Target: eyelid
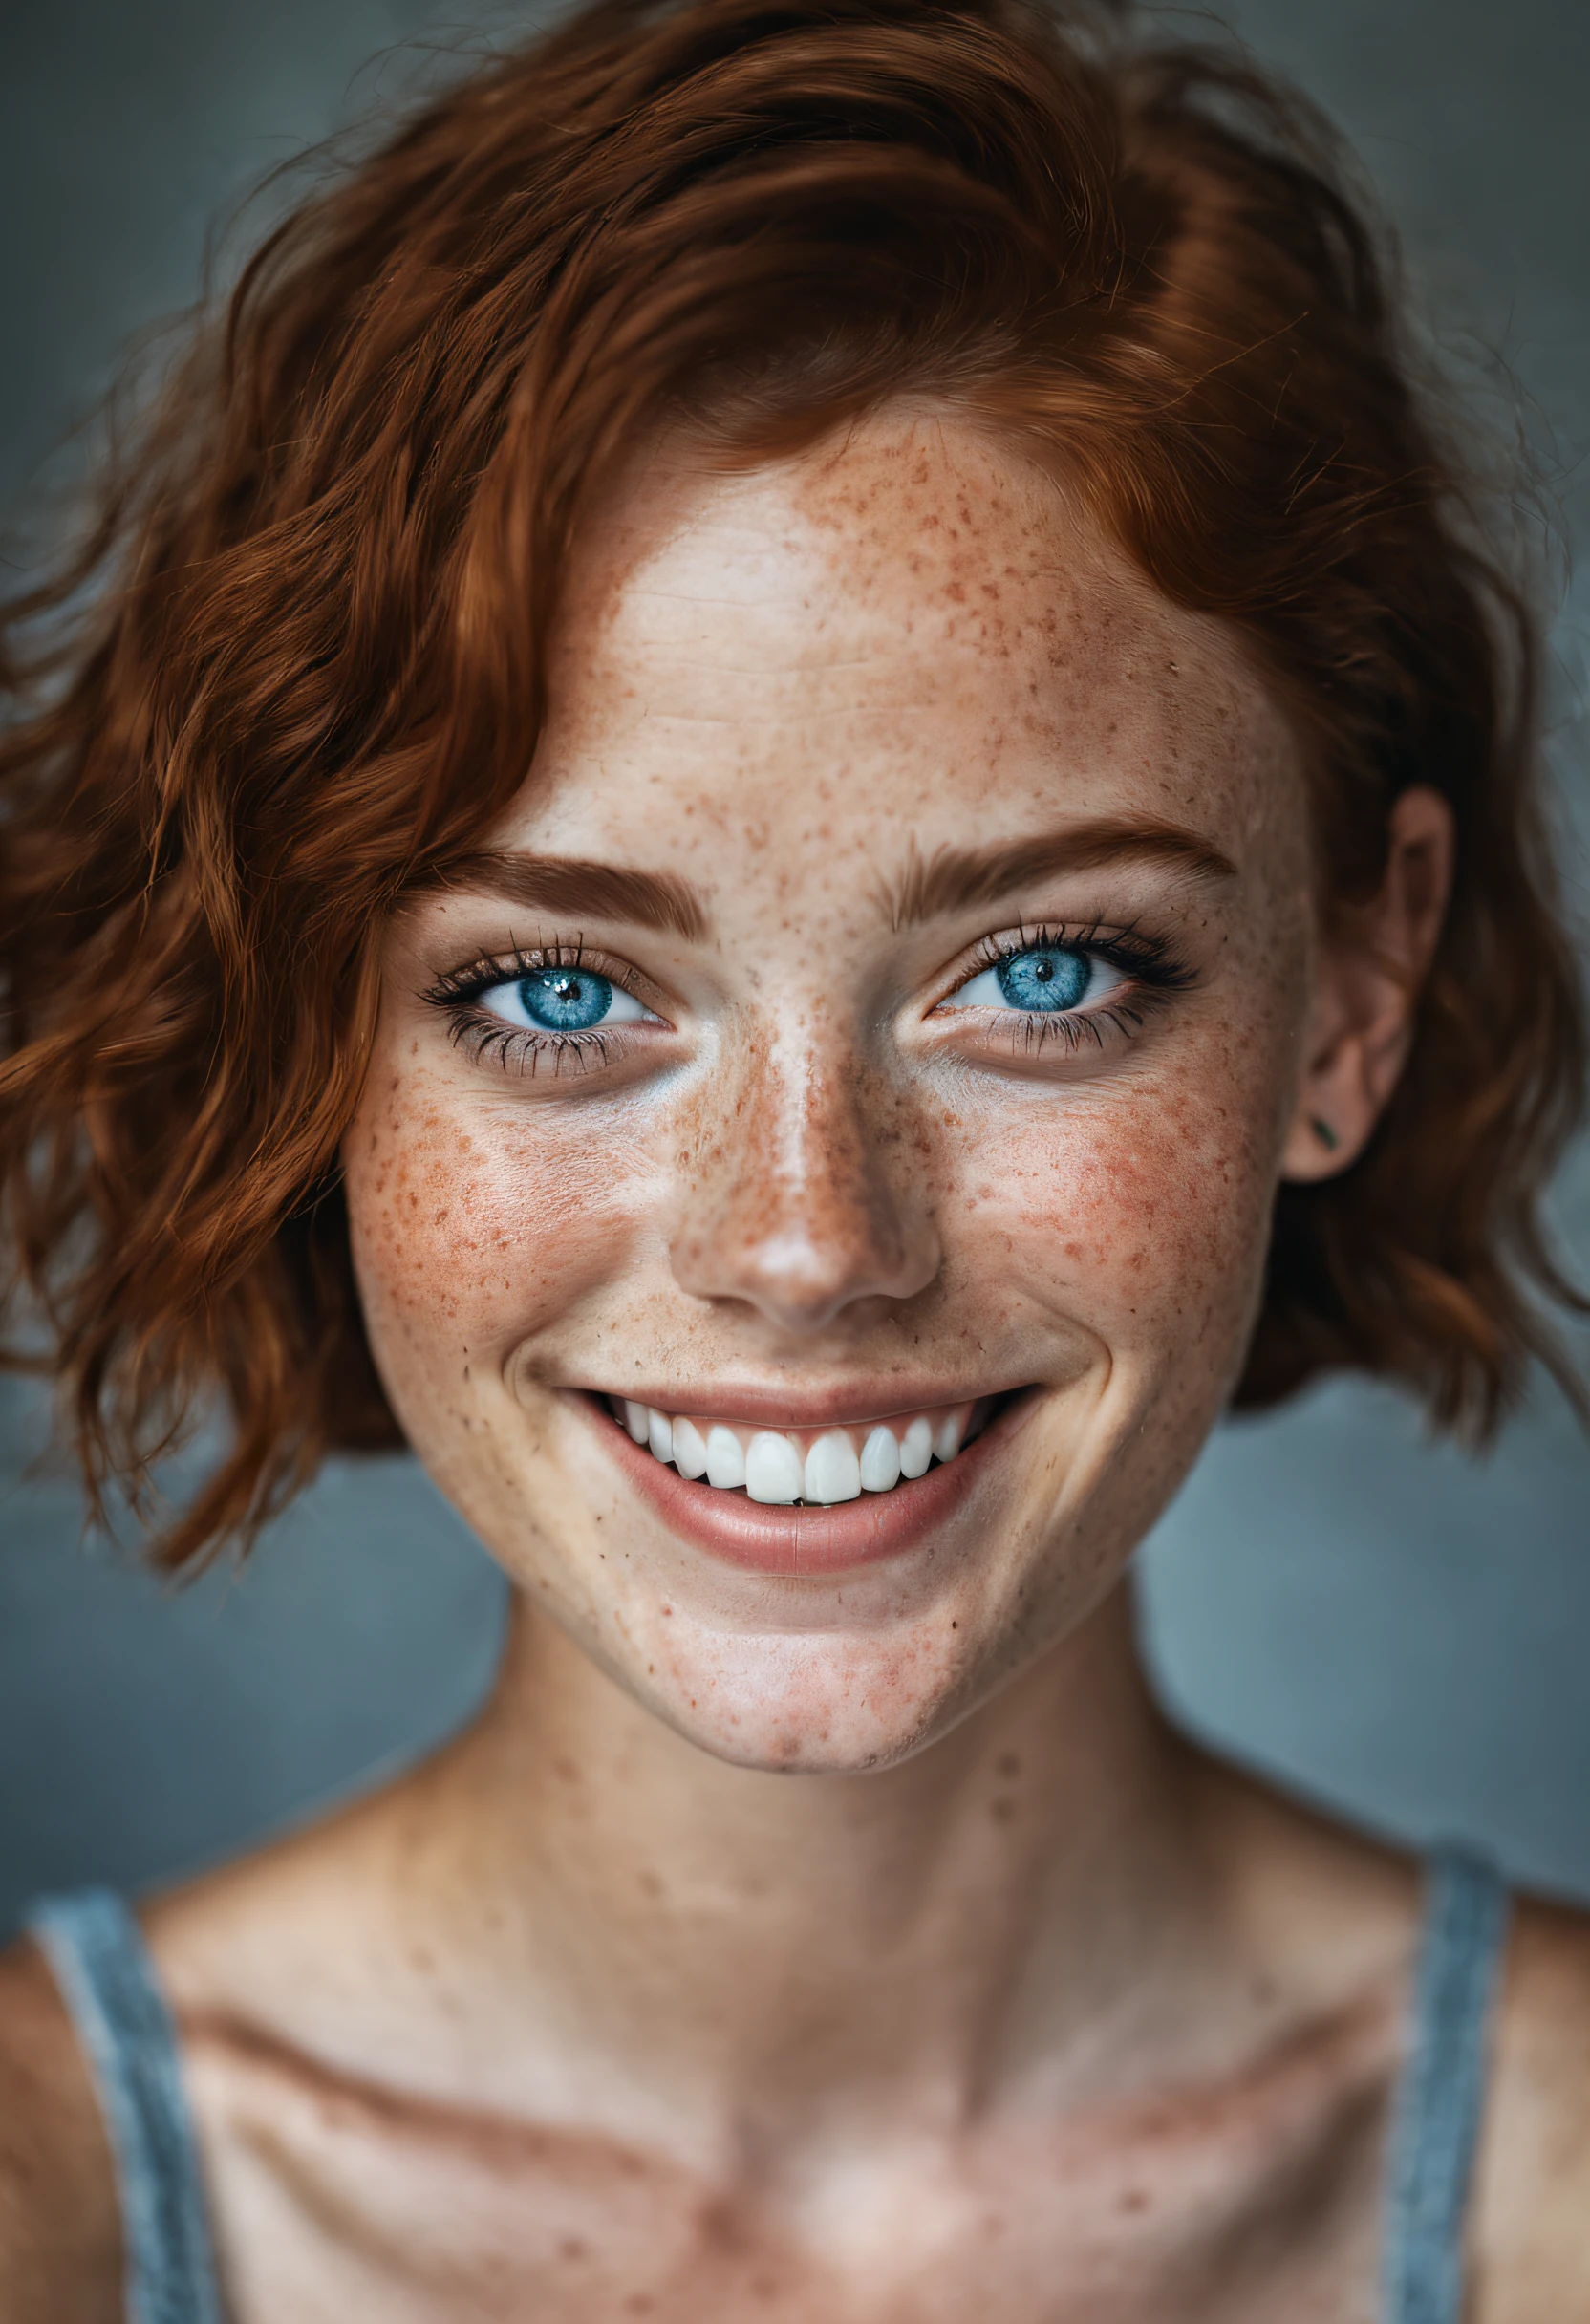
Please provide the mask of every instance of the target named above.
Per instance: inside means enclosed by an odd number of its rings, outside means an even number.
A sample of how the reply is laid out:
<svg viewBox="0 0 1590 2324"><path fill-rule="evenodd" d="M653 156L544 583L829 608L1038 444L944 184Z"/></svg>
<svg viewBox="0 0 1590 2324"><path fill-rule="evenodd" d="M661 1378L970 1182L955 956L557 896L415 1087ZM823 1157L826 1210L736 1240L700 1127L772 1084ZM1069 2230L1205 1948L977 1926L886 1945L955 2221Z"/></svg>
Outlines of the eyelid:
<svg viewBox="0 0 1590 2324"><path fill-rule="evenodd" d="M477 1002L486 991L553 968L582 969L602 978L635 1001L663 1025L671 1025L668 999L653 979L630 961L576 936L572 938L555 938L530 946L512 945L502 954L480 953L469 961L441 975L420 997L434 1005L454 1010Z"/></svg>
<svg viewBox="0 0 1590 2324"><path fill-rule="evenodd" d="M1101 960L1118 971L1124 979L1148 990L1177 991L1198 980L1169 941L1130 922L1080 922L1056 919L1019 923L981 937L941 972L926 1013L933 1016L978 976L1027 951L1050 949L1071 951Z"/></svg>

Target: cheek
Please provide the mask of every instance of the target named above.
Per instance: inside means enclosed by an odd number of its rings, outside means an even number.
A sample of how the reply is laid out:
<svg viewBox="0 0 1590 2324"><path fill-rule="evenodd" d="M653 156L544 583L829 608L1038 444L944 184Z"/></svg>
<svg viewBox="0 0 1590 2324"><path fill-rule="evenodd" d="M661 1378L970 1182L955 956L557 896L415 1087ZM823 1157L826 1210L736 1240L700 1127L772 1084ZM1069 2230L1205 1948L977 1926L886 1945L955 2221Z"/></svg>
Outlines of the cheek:
<svg viewBox="0 0 1590 2324"><path fill-rule="evenodd" d="M591 1284L608 1277L630 1230L634 1188L607 1142L560 1124L551 1106L532 1112L510 1098L469 1104L424 1071L389 1070L372 1076L370 1088L346 1142L344 1158L354 1258L374 1350L383 1371L403 1374L449 1366L462 1350L489 1360L572 1305Z"/></svg>
<svg viewBox="0 0 1590 2324"><path fill-rule="evenodd" d="M1066 1093L1050 1106L1027 1106L1020 1122L983 1139L966 1173L965 1227L985 1260L1004 1270L1022 1301L1054 1304L1121 1357L1129 1351L1164 1362L1195 1346L1202 1361L1223 1373L1234 1366L1245 1342L1262 1278L1278 1151L1275 1104L1228 1069L1224 1076L1168 1075L1138 1085Z"/></svg>

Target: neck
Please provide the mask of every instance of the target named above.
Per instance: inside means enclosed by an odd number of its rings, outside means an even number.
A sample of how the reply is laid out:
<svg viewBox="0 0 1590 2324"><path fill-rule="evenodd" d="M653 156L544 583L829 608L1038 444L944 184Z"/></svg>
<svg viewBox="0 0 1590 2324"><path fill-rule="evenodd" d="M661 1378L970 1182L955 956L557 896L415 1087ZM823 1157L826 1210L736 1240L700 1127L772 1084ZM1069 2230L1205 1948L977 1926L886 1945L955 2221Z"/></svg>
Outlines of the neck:
<svg viewBox="0 0 1590 2324"><path fill-rule="evenodd" d="M786 1776L736 1768L708 1757L634 1704L542 1617L519 1608L493 1699L478 1724L421 1778L419 1825L410 1822L404 1879L411 1904L417 1871L450 1926L452 1958L469 1963L468 1994L506 2044L545 2058L549 2034L651 2085L661 2104L724 2120L775 2109L781 2121L834 2104L951 2116L1034 2063L1080 2059L1120 2017L1196 1893L1187 1754L1156 1715L1138 1670L1127 1594L1120 1590L1081 1628L947 1736L899 1767L856 1776Z"/></svg>

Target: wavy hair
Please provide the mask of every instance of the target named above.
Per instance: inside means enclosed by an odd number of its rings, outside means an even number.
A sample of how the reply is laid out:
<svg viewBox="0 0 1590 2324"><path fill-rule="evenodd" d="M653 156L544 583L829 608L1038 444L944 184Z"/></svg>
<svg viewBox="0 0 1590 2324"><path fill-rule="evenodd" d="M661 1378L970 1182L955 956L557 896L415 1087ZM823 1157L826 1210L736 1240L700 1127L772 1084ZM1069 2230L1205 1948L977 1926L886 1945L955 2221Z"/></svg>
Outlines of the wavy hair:
<svg viewBox="0 0 1590 2324"><path fill-rule="evenodd" d="M219 1393L232 1430L205 1482L153 1548L173 1568L252 1533L333 1450L398 1440L362 1335L336 1158L370 1051L380 929L414 886L442 879L526 779L543 712L543 649L584 492L648 426L688 424L734 461L788 449L900 394L952 401L1058 467L1096 519L1168 597L1230 623L1298 724L1312 784L1323 909L1373 891L1397 794L1429 783L1451 804L1458 834L1455 890L1404 1077L1368 1151L1335 1180L1282 1190L1242 1401L1271 1402L1325 1367L1354 1366L1407 1383L1441 1425L1490 1429L1534 1356L1558 1364L1544 1305L1569 1297L1539 1227L1540 1193L1583 1100L1585 1037L1575 964L1556 901L1536 782L1536 642L1528 603L1484 543L1471 488L1412 376L1382 246L1318 117L1238 56L1143 38L1110 12L985 0L598 0L436 95L276 227L192 343L100 497L86 545L7 615L1 674L14 711L0 751L0 1213L12 1285L44 1330L92 1496L147 1488L150 1461Z"/></svg>

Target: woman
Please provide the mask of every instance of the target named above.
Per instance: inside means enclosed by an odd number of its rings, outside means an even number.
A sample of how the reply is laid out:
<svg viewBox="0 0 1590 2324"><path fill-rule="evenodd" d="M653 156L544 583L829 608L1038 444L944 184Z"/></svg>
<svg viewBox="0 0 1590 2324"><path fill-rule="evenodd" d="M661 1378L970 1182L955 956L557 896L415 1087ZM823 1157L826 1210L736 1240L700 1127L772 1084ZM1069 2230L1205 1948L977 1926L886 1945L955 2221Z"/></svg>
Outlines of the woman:
<svg viewBox="0 0 1590 2324"><path fill-rule="evenodd" d="M169 1431L220 1395L234 1425L207 1487L160 1538L173 1571L250 1534L332 1448L407 1441L511 1577L517 1612L494 1696L456 1744L352 1809L128 1916L108 1898L55 1901L0 1969L0 2305L7 2318L808 2318L1536 2320L1585 2313L1590 1944L1572 1915L1506 1903L1482 1866L1405 1863L1212 1763L1159 1721L1134 1659L1126 1568L1220 1410L1350 1364L1408 1384L1439 1422L1484 1432L1548 1336L1536 1198L1579 1102L1583 1034L1534 790L1531 635L1406 371L1373 246L1311 123L1247 69L999 0L688 0L588 10L452 89L279 229L175 383L79 564L18 617L72 616L5 756L8 1228L96 1489L138 1487Z"/></svg>

